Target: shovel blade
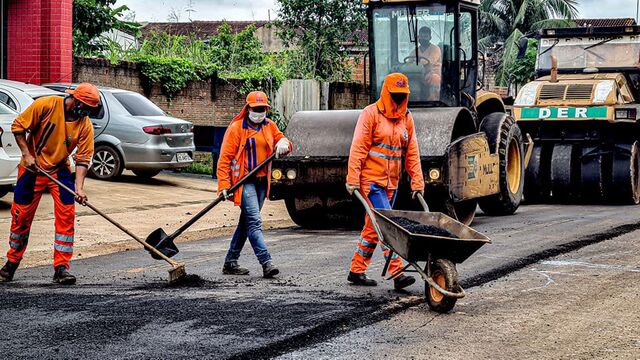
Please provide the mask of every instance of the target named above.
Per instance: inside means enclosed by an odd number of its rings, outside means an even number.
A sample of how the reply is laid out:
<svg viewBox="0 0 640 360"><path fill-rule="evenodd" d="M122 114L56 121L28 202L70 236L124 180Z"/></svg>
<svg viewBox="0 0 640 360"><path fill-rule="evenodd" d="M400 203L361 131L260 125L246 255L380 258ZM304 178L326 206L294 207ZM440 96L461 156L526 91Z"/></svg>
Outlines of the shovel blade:
<svg viewBox="0 0 640 360"><path fill-rule="evenodd" d="M158 228L151 233L146 239L145 242L155 248L159 251L166 256L170 258L176 255L179 251L173 240L169 238L169 237L162 228ZM162 260L162 258L150 251L151 257L157 260Z"/></svg>

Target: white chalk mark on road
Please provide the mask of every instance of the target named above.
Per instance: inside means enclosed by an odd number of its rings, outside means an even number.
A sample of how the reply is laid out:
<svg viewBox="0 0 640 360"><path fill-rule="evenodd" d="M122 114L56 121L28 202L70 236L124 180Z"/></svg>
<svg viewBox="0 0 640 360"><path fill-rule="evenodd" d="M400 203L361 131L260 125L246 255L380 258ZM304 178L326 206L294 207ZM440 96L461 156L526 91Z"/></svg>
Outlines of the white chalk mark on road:
<svg viewBox="0 0 640 360"><path fill-rule="evenodd" d="M544 271L534 269L531 270L543 276L547 279L547 282L542 286L535 287L524 290L521 291L526 292L527 292L546 288L552 284L555 284L555 282L551 277L551 276Z"/></svg>
<svg viewBox="0 0 640 360"><path fill-rule="evenodd" d="M540 263L544 265L559 266L570 266L590 268L595 269L599 269L616 270L628 272L640 273L640 269L636 266L620 265L602 264L590 263L581 261L573 260L545 260Z"/></svg>

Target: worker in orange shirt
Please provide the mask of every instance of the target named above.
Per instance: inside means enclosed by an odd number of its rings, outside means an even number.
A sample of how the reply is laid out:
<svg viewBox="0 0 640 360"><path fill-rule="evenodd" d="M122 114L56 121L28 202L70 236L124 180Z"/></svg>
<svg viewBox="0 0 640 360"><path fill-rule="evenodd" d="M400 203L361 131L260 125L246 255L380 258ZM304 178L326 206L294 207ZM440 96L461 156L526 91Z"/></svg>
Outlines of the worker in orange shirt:
<svg viewBox="0 0 640 360"><path fill-rule="evenodd" d="M45 191L49 191L53 197L55 222L54 250L54 282L66 285L75 284L76 278L68 271L73 252L74 237L75 205L74 200L84 204L88 199L83 187L85 178L93 155L93 127L88 115L100 107L100 98L98 90L94 85L82 83L74 90L67 90L69 97L51 96L39 98L14 120L11 129L22 154L11 210L12 217L7 261L0 271L0 282L7 282L12 280L27 247L31 225L42 195ZM62 190L55 183L39 172L38 167L77 192L78 198ZM69 157L77 147L74 159L76 166L75 180L70 170Z"/></svg>
<svg viewBox="0 0 640 360"><path fill-rule="evenodd" d="M292 144L277 127L275 123L266 117L267 112L270 108L266 93L259 91L255 91L248 94L244 108L232 121L225 133L217 166L218 190L227 200L233 199L235 205L241 208L239 223L233 235L223 268L223 274L230 275L249 275L249 270L239 266L238 262L242 248L248 238L256 256L263 269L263 277L270 278L280 273L278 268L273 264L271 256L264 241L260 211L269 192L271 170L269 166L263 168L251 179L232 194L227 191L231 187L274 153L279 157L284 156L292 150Z"/></svg>
<svg viewBox="0 0 640 360"><path fill-rule="evenodd" d="M393 204L404 164L411 179L412 196L416 197L418 193L424 193L424 181L412 115L407 109L410 91L407 77L399 72L386 76L379 100L365 108L358 119L350 151L346 189L351 194L358 189L373 208L390 209ZM355 285L374 286L378 284L375 280L367 278L365 273L379 240L369 217L365 215L365 224L352 259L348 281ZM389 271L394 276L394 286L398 291L414 283L416 278L399 273L403 267L403 262L396 254L390 255L391 251L384 244L382 247L386 258L391 257Z"/></svg>
<svg viewBox="0 0 640 360"><path fill-rule="evenodd" d="M420 28L418 35L418 40L419 44L416 56L416 50L409 56L418 60L416 61L424 66L423 74L422 85L426 93L426 98L420 100L433 101L438 101L440 98L440 92L442 72L442 53L440 47L431 43L432 37L432 32L430 28L426 26Z"/></svg>

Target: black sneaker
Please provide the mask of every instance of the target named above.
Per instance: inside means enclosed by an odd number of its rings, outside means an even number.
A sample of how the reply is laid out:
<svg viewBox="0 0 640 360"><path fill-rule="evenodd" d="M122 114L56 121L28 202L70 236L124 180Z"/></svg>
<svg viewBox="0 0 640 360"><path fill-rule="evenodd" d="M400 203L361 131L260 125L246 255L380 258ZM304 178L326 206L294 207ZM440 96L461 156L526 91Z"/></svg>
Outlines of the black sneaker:
<svg viewBox="0 0 640 360"><path fill-rule="evenodd" d="M375 280L367 278L366 274L364 273L358 273L350 272L347 279L350 282L354 285L363 286L377 286L377 282Z"/></svg>
<svg viewBox="0 0 640 360"><path fill-rule="evenodd" d="M263 277L266 278L272 278L276 275L279 274L279 269L274 266L271 262L269 262L263 265Z"/></svg>
<svg viewBox="0 0 640 360"><path fill-rule="evenodd" d="M8 282L12 281L15 273L19 265L19 263L14 263L7 261L5 265L0 270L0 282Z"/></svg>
<svg viewBox="0 0 640 360"><path fill-rule="evenodd" d="M227 263L225 263L223 267L223 274L228 275L249 275L250 271L237 265L233 266Z"/></svg>
<svg viewBox="0 0 640 360"><path fill-rule="evenodd" d="M58 266L55 270L53 281L62 285L73 285L77 282L75 276L71 275L68 270L65 266Z"/></svg>
<svg viewBox="0 0 640 360"><path fill-rule="evenodd" d="M394 286L395 290L401 290L415 283L416 279L412 276L408 276L403 274L395 278L394 279Z"/></svg>

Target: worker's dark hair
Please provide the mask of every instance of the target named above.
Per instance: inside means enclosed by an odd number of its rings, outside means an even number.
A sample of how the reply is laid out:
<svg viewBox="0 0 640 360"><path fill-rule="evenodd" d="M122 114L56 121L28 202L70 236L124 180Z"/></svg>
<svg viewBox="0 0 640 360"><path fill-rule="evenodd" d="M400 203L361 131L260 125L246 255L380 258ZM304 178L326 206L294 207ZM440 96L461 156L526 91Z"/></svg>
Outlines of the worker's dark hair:
<svg viewBox="0 0 640 360"><path fill-rule="evenodd" d="M430 33L432 32L430 27L426 26L424 26L419 29L419 34L424 32L427 31Z"/></svg>

